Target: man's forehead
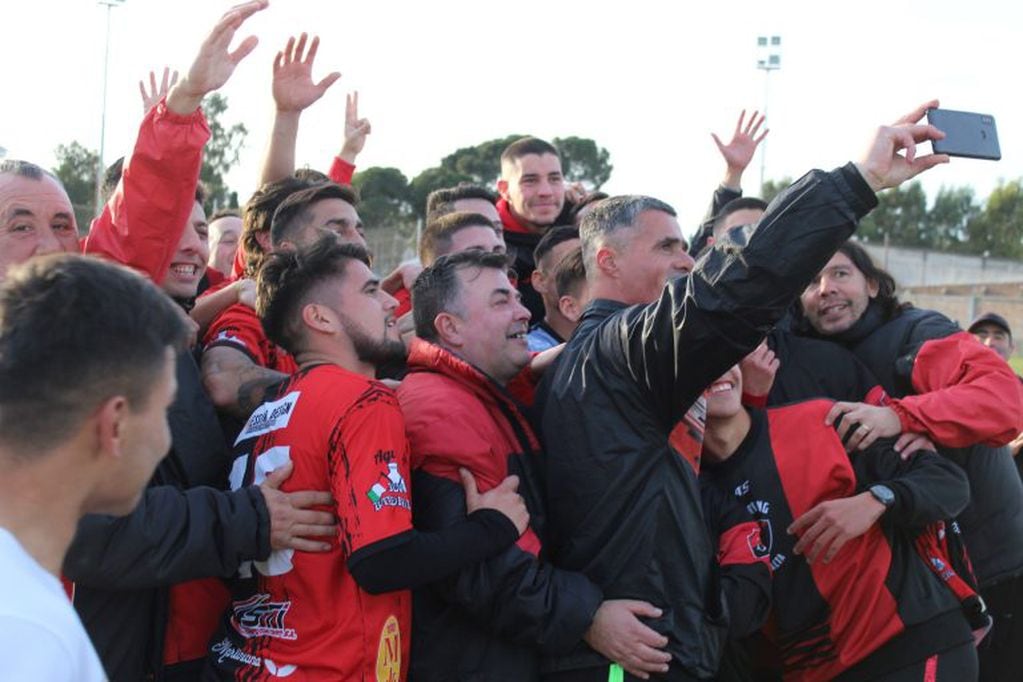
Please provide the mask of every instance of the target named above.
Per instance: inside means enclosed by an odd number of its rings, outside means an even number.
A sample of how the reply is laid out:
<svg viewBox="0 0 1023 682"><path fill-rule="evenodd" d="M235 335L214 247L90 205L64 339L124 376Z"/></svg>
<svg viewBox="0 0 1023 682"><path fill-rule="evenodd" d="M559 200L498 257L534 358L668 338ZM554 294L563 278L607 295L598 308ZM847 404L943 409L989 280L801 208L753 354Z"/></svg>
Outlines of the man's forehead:
<svg viewBox="0 0 1023 682"><path fill-rule="evenodd" d="M324 219L347 218L357 217L357 213L355 207L341 198L325 198L315 202L310 208L319 216Z"/></svg>
<svg viewBox="0 0 1023 682"><path fill-rule="evenodd" d="M71 203L66 193L56 180L48 176L36 179L10 174L0 174L0 205L5 214L13 207L25 208L33 212L45 210L71 212Z"/></svg>
<svg viewBox="0 0 1023 682"><path fill-rule="evenodd" d="M466 198L454 201L452 205L456 211L463 212L479 213L489 218L499 218L496 207L493 203L485 199L477 198Z"/></svg>
<svg viewBox="0 0 1023 682"><path fill-rule="evenodd" d="M659 241L665 238L673 238L682 239L681 228L676 217L662 211L652 209L640 212L632 226L633 230L649 238Z"/></svg>
<svg viewBox="0 0 1023 682"><path fill-rule="evenodd" d="M537 154L526 154L514 160L514 166L520 175L533 174L545 174L554 172L561 173L561 162L559 157L553 154L546 153L541 155Z"/></svg>

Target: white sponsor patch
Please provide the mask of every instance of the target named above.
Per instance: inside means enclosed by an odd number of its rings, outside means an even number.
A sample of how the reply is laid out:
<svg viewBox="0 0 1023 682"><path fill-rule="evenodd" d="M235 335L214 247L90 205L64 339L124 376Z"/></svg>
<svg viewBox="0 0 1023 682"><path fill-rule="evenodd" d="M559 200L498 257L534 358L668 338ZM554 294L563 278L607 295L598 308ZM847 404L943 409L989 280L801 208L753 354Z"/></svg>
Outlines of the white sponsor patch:
<svg viewBox="0 0 1023 682"><path fill-rule="evenodd" d="M275 430L287 427L301 393L299 390L288 394L279 400L263 404L251 415L235 442L235 447L241 442L250 438L256 437Z"/></svg>

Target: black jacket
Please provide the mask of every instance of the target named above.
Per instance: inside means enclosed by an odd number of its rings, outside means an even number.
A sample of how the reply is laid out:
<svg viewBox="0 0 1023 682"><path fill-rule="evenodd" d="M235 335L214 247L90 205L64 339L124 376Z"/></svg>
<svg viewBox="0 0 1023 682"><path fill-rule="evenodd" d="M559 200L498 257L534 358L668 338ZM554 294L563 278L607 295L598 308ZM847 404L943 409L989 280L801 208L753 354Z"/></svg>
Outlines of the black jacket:
<svg viewBox="0 0 1023 682"><path fill-rule="evenodd" d="M972 491L970 503L958 519L980 587L1023 572L1023 486L1008 448L974 445L962 448L939 447L939 451L959 464L965 470ZM949 337L961 332L957 325L936 311L912 308L904 310L889 320L884 319L877 305L872 303L857 323L846 332L833 338L849 348L867 365L891 397L898 398L915 393L912 378L920 352L928 342Z"/></svg>
<svg viewBox="0 0 1023 682"><path fill-rule="evenodd" d="M168 591L173 584L193 579L234 574L241 561L265 558L269 553L269 518L261 492L253 487L229 493L205 486L224 487L230 463L214 410L202 388L197 365L189 353L180 354L177 365L178 393L168 413L173 447L158 467L137 508L127 517L88 515L83 518L64 562L64 575L75 583L74 604L112 682L137 682L150 674L161 680Z"/></svg>
<svg viewBox="0 0 1023 682"><path fill-rule="evenodd" d="M744 249L718 245L701 258L692 275L669 282L658 301L646 306L628 306L608 300L592 301L553 372L547 371L542 424L547 454L546 481L554 564L586 574L610 598L644 599L663 609L663 615L649 624L667 636L675 667L704 678L716 672L728 620L719 591L714 586L714 548L704 522L694 469L668 446L668 435L686 410L710 383L752 350L852 231L857 221L876 204L876 197L852 165L832 172L812 171L774 200ZM552 669L575 669L607 665L603 658L583 645L549 663Z"/></svg>

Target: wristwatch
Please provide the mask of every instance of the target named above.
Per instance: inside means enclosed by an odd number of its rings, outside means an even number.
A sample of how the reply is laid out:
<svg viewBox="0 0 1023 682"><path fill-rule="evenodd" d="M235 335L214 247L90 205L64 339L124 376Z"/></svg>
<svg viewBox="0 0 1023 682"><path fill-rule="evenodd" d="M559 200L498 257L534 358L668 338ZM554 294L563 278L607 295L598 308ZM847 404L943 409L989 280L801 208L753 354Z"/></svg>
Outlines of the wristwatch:
<svg viewBox="0 0 1023 682"><path fill-rule="evenodd" d="M886 509L891 508L895 501L895 496L892 490L888 487L882 484L876 484L869 487L869 491L876 500L883 504Z"/></svg>

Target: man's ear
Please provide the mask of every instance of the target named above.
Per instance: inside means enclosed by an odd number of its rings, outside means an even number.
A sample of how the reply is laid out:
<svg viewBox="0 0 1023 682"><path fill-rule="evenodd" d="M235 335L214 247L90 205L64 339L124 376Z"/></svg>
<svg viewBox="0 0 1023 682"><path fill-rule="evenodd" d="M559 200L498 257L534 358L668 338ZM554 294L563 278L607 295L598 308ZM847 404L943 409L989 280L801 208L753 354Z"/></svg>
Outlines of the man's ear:
<svg viewBox="0 0 1023 682"><path fill-rule="evenodd" d="M561 314L567 319L574 323L578 322L581 315L581 311L579 307L577 299L573 296L569 295L562 295L558 301L558 307Z"/></svg>
<svg viewBox="0 0 1023 682"><path fill-rule="evenodd" d="M508 201L508 190L509 184L507 180L503 178L498 179L496 184L497 190L501 197Z"/></svg>
<svg viewBox="0 0 1023 682"><path fill-rule="evenodd" d="M613 248L607 245L603 245L598 248L595 258L598 269L605 275L613 277L617 277L619 270L616 260L616 254Z"/></svg>
<svg viewBox="0 0 1023 682"><path fill-rule="evenodd" d="M531 273L530 280L533 287L537 292L542 294L545 293L546 283L546 279L541 270L538 268Z"/></svg>
<svg viewBox="0 0 1023 682"><path fill-rule="evenodd" d="M436 329L439 339L444 345L457 348L463 344L461 321L456 316L446 312L440 312L434 319L434 328Z"/></svg>
<svg viewBox="0 0 1023 682"><path fill-rule="evenodd" d="M319 332L330 333L336 331L336 315L330 308L324 305L316 303L309 303L302 307L302 319L304 324L311 329Z"/></svg>
<svg viewBox="0 0 1023 682"><path fill-rule="evenodd" d="M877 281L871 279L867 279L867 286L868 294L870 299L876 298L879 292L879 285Z"/></svg>
<svg viewBox="0 0 1023 682"><path fill-rule="evenodd" d="M270 230L263 230L261 231L255 232L255 239L265 253L268 253L272 250Z"/></svg>
<svg viewBox="0 0 1023 682"><path fill-rule="evenodd" d="M103 402L91 418L95 424L95 430L97 437L98 452L102 457L110 456L117 458L121 457L123 444L125 421L130 410L126 396L112 396Z"/></svg>

